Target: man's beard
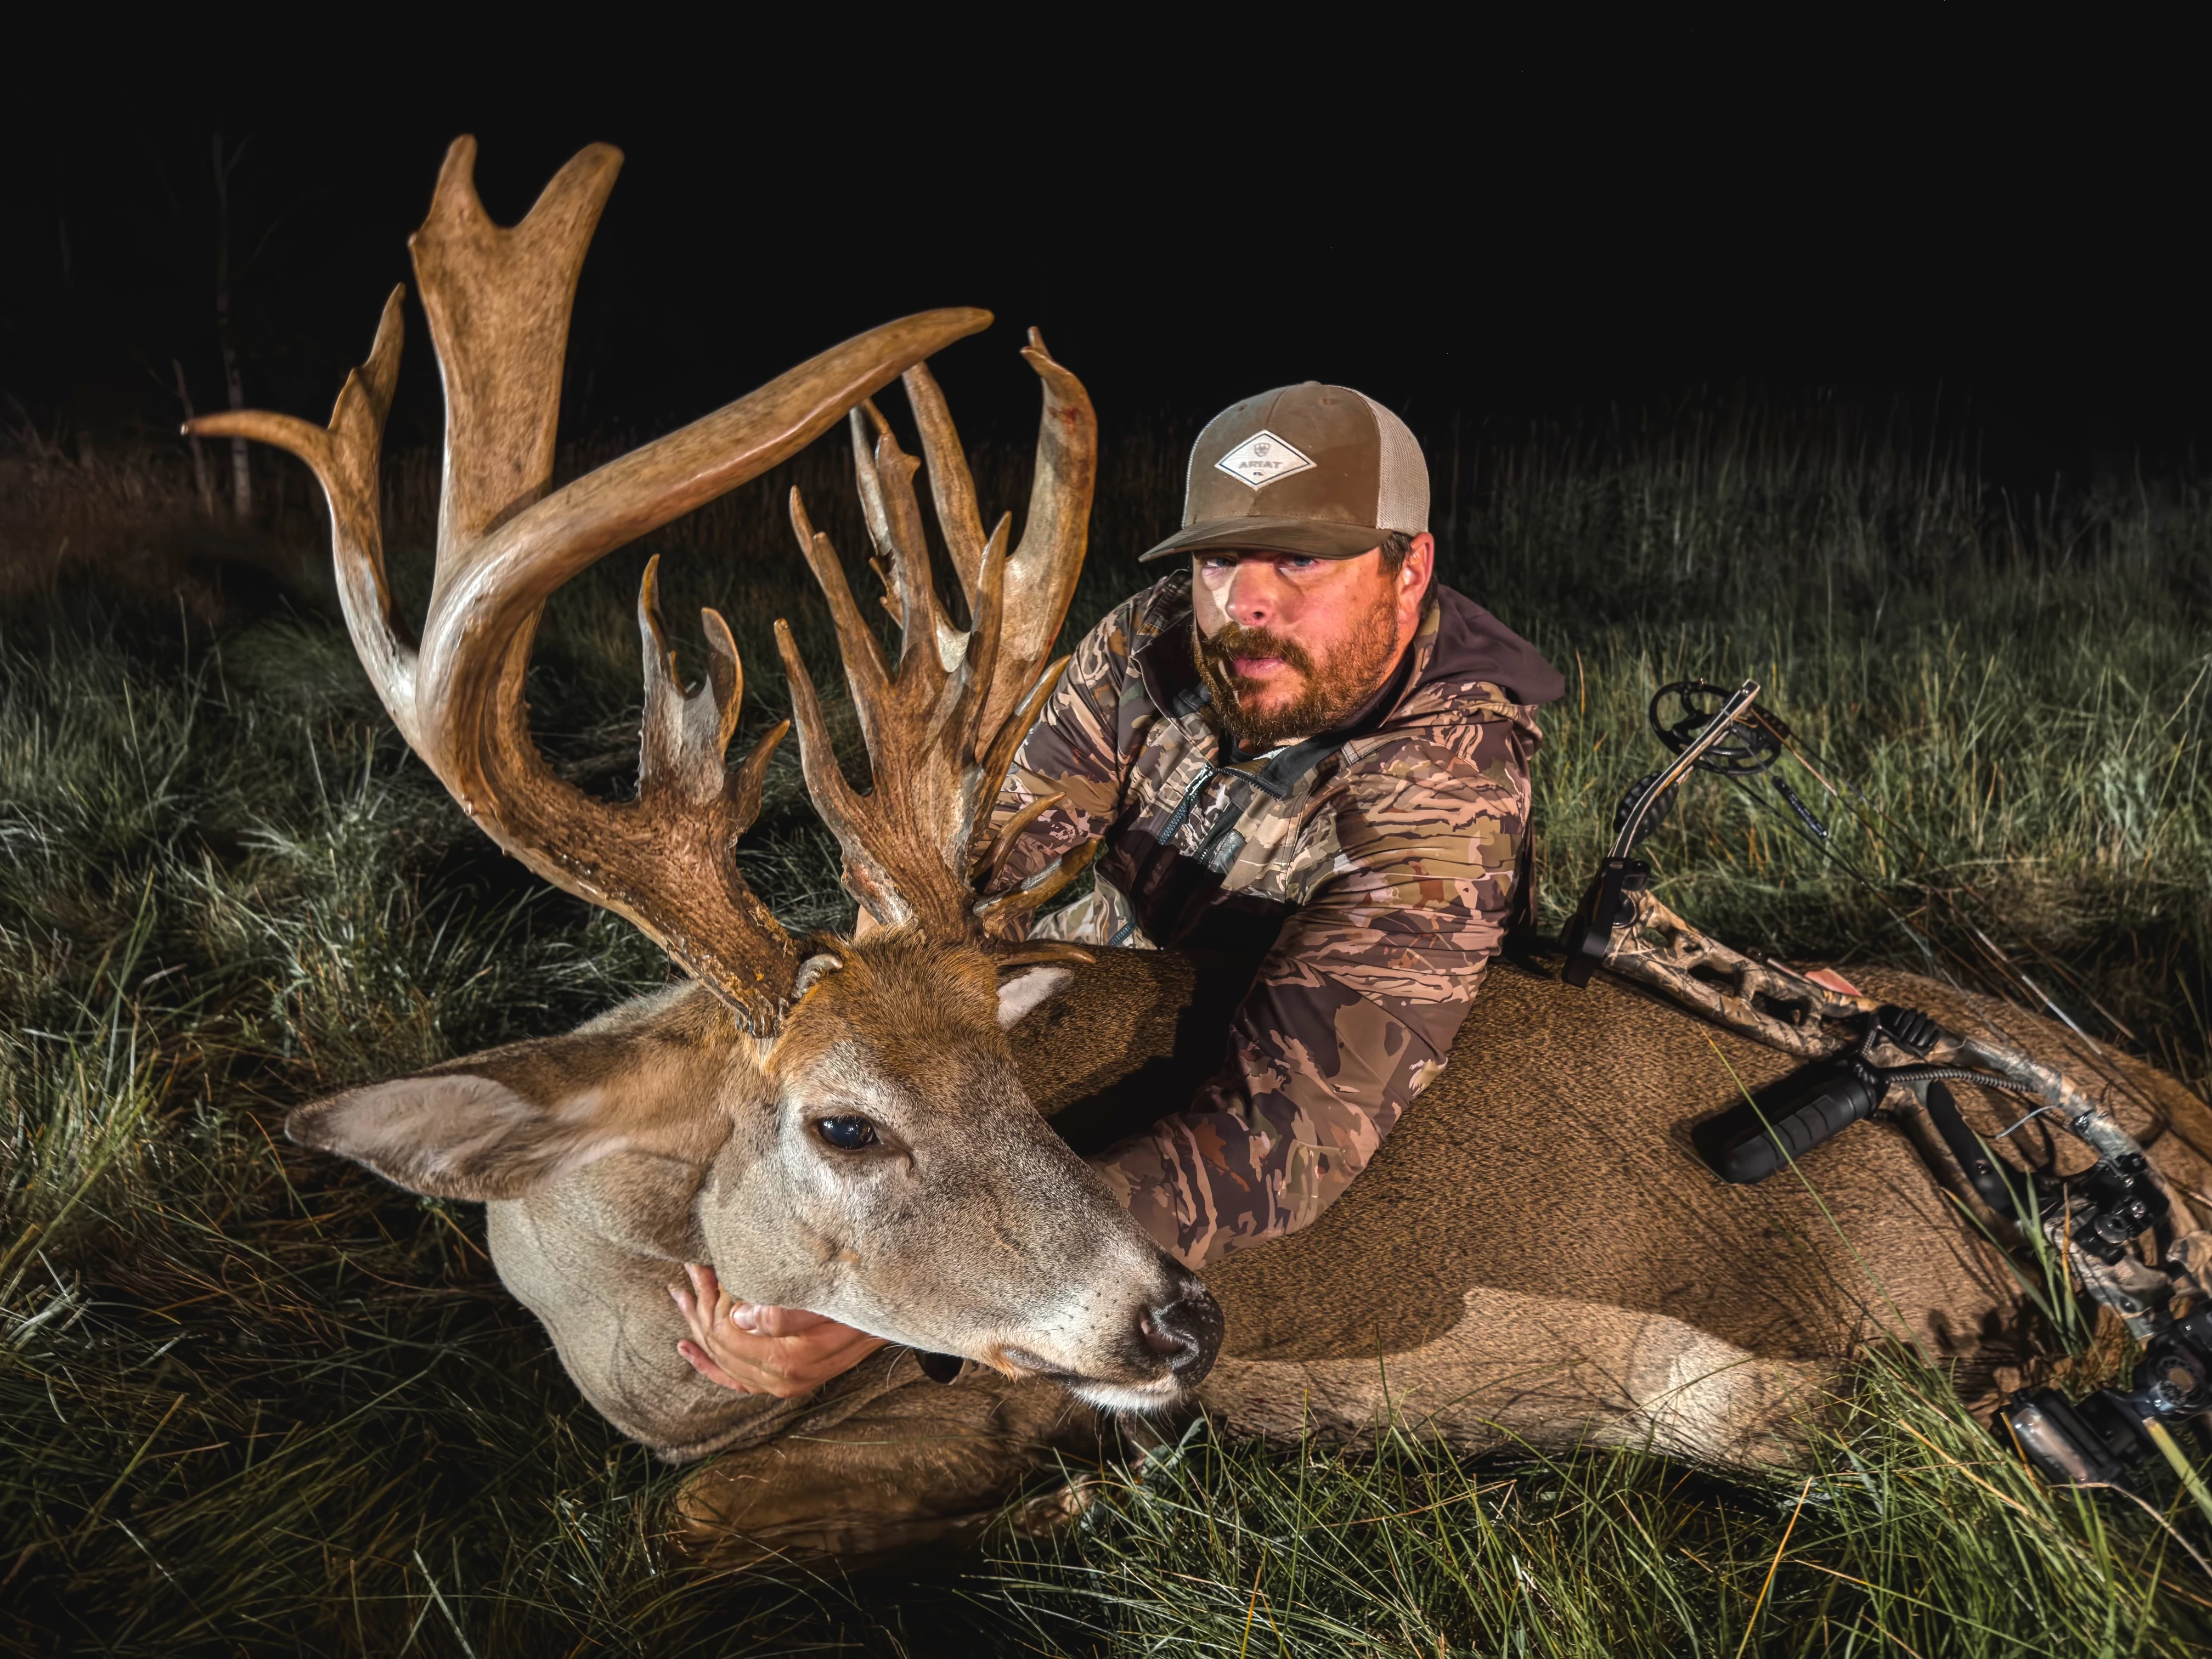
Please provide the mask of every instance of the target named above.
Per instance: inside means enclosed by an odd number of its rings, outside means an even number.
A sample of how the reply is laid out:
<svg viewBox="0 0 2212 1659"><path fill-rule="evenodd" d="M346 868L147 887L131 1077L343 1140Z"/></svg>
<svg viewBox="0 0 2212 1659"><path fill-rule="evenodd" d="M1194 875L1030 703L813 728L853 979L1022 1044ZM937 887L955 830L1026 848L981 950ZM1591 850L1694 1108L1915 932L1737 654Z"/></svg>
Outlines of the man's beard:
<svg viewBox="0 0 2212 1659"><path fill-rule="evenodd" d="M1354 713L1376 692L1397 647L1395 594L1388 589L1339 648L1317 666L1306 648L1270 630L1229 623L1211 637L1193 625L1193 655L1220 718L1245 749L1256 751L1279 746L1285 740L1328 732ZM1237 678L1231 659L1279 658L1304 681L1300 692L1279 709L1262 710L1247 708L1245 698L1274 684Z"/></svg>

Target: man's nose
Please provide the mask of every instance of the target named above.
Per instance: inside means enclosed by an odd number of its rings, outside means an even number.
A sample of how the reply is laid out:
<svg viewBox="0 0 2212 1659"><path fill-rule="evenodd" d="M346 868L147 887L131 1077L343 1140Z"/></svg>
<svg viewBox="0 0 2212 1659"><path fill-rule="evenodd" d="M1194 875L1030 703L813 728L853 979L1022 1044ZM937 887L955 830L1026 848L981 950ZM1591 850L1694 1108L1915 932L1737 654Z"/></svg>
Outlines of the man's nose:
<svg viewBox="0 0 2212 1659"><path fill-rule="evenodd" d="M1267 561L1243 559L1233 568L1221 603L1231 621L1247 627L1264 627L1276 615L1277 603L1273 568Z"/></svg>

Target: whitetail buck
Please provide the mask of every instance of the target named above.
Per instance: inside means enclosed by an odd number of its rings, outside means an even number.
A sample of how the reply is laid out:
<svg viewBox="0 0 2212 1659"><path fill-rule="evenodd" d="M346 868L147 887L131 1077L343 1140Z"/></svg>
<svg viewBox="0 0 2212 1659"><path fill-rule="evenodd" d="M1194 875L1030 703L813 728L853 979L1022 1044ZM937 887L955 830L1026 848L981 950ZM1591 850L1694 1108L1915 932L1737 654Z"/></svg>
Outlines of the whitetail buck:
<svg viewBox="0 0 2212 1659"><path fill-rule="evenodd" d="M630 918L690 976L562 1036L516 1044L300 1109L290 1131L420 1192L482 1200L500 1275L545 1324L579 1389L619 1430L677 1461L714 1452L680 1507L693 1539L734 1562L771 1549L864 1555L971 1527L1060 1449L1096 1451L1103 1408L1145 1410L1196 1397L1234 1431L1358 1433L1384 1412L1471 1447L1596 1437L1736 1462L1790 1457L1793 1425L1871 1334L1913 1340L1984 1393L2032 1358L2018 1285L1907 1133L1864 1128L1804 1160L1807 1181L1726 1187L1689 1150L1689 1127L1799 1063L1611 980L1583 991L1501 963L1486 984L1443 1074L1344 1199L1306 1231L1228 1259L1206 1288L1150 1244L1076 1154L1181 1105L1220 1059L1222 1030L1253 964L1019 944L1024 916L1072 873L1063 868L996 901L976 896L1021 824L982 833L1000 780L1054 671L1044 666L1085 552L1096 428L1084 390L1031 339L1045 402L1035 487L1021 544L983 527L953 428L921 359L989 321L981 311L926 313L857 337L735 404L547 495L568 312L582 255L620 156L596 147L569 163L520 227L493 227L475 198L467 139L452 149L413 255L444 378L449 416L435 585L418 650L393 632L379 532L376 458L400 352L399 295L325 430L266 413L203 417L196 429L276 442L308 461L327 490L345 617L362 658L405 738L487 833L550 882ZM862 503L905 646L894 670L794 497L794 526L833 610L875 783L859 795L839 772L811 683L780 623L809 791L843 848L848 884L878 927L867 938L792 940L745 886L732 861L781 726L728 770L742 679L728 629L708 611L706 683L685 696L662 637L650 567L641 600L646 686L638 799L607 805L556 781L529 738L522 691L532 635L546 597L595 558L784 459L902 373L973 631L953 629L934 595L908 459L883 424L851 417ZM668 1289L684 1260L705 1260L744 1299L807 1307L921 1351L978 1361L951 1388L925 1380L906 1349L887 1349L811 1398L786 1402L724 1391L690 1370ZM2176 1083L2015 1010L1903 975L1869 975L1876 992L2090 1073L2179 1191L2212 1192L2212 1114Z"/></svg>

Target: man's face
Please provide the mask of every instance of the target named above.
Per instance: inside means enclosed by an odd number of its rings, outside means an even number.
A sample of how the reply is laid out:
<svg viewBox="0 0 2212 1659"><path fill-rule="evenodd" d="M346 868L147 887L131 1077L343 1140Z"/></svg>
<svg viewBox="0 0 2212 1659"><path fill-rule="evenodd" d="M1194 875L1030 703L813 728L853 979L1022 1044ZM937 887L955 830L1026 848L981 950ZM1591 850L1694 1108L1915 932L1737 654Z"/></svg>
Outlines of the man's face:
<svg viewBox="0 0 2212 1659"><path fill-rule="evenodd" d="M1371 697L1396 667L1418 625L1433 557L1433 539L1423 533L1397 572L1385 569L1379 548L1352 559L1328 560L1260 551L1211 551L1194 556L1194 656L1224 720L1248 748L1267 748L1332 728Z"/></svg>

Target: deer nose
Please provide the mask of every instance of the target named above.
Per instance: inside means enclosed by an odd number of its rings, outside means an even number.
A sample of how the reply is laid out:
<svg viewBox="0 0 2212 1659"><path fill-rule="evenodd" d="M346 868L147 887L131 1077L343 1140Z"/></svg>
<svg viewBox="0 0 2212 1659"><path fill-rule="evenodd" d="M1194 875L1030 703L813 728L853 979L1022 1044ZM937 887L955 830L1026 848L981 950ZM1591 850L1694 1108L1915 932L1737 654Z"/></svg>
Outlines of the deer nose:
<svg viewBox="0 0 2212 1659"><path fill-rule="evenodd" d="M1194 1387L1210 1370L1218 1350L1224 1326L1219 1307L1196 1275L1163 1253L1162 1261L1169 1280L1169 1295L1161 1304L1148 1310L1139 1319L1139 1333L1148 1350L1166 1358L1171 1373L1184 1387Z"/></svg>

